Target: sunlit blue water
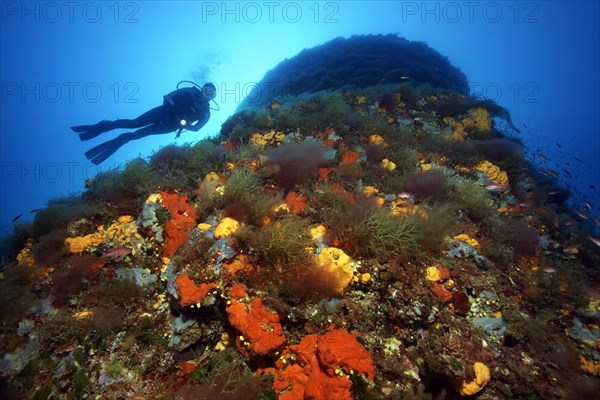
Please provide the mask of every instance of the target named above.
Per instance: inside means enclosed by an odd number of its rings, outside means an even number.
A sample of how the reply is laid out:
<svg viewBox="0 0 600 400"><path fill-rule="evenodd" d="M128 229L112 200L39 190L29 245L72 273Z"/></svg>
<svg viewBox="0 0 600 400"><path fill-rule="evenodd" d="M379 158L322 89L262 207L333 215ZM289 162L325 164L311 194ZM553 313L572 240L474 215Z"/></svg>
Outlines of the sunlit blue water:
<svg viewBox="0 0 600 400"><path fill-rule="evenodd" d="M282 60L335 37L359 34L396 33L410 40L423 41L448 58L468 76L472 93L491 98L509 110L521 133L516 135L527 144L528 157L543 169L557 171L559 183L573 187L575 208L583 208L584 199L594 205L593 214L600 215L599 42L599 2L493 2L350 1L338 2L148 2L1 2L1 6L0 57L1 102L0 135L0 225L3 235L12 228L12 219L22 213L21 221L33 218L30 210L43 207L48 199L82 191L85 179L137 156L147 156L164 144L193 142L218 133L221 125L264 74ZM118 134L110 132L90 142L80 142L68 126L94 123L103 119L132 118L162 103L162 96L173 90L178 81L185 79L216 82L221 110L213 113L209 122L199 133L185 132L177 141L174 134L157 135L128 144L101 166L94 166L82 155L87 149ZM535 155L541 152L548 160Z"/></svg>

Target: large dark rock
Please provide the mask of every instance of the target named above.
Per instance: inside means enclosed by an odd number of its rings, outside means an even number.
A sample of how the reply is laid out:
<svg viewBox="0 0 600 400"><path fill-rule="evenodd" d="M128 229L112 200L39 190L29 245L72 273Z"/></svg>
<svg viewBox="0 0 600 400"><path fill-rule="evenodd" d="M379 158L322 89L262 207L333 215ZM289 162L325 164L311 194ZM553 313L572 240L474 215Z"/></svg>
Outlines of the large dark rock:
<svg viewBox="0 0 600 400"><path fill-rule="evenodd" d="M410 83L414 85L428 84L435 88L448 90L467 95L469 90L466 76L457 68L451 65L449 60L422 42L414 42L394 35L363 35L346 38L337 38L313 48L305 49L293 58L284 60L266 74L259 84L253 88L238 110L264 107L274 99L281 100L291 99L301 93L312 93L324 90L335 90L352 87L364 87L387 83Z"/></svg>

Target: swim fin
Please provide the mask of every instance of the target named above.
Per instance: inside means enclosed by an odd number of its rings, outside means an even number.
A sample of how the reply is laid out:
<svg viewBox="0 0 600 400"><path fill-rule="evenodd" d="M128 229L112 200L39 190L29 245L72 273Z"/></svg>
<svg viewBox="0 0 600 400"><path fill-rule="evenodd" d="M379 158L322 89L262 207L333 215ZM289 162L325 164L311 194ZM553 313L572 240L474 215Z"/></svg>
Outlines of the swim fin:
<svg viewBox="0 0 600 400"><path fill-rule="evenodd" d="M79 133L79 137L81 141L85 141L90 140L98 136L104 132L102 131L87 131Z"/></svg>
<svg viewBox="0 0 600 400"><path fill-rule="evenodd" d="M83 125L79 126L73 126L69 128L78 133L81 132L85 132L94 127L94 125Z"/></svg>
<svg viewBox="0 0 600 400"><path fill-rule="evenodd" d="M102 133L106 132L110 130L115 129L115 121L104 120L94 125L88 125L74 126L70 128L75 132L80 134L79 135L80 140L84 141L89 140L96 137Z"/></svg>
<svg viewBox="0 0 600 400"><path fill-rule="evenodd" d="M122 135L114 139L113 139L94 147L86 152L85 155L93 164L98 165L104 161L112 155L122 146L129 141L129 140Z"/></svg>

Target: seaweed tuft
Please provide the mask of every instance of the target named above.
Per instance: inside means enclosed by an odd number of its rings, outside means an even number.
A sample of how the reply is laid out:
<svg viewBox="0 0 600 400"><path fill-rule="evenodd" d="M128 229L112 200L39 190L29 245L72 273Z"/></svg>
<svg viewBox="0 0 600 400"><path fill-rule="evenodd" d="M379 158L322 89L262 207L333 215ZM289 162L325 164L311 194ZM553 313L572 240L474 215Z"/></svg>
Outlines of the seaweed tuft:
<svg viewBox="0 0 600 400"><path fill-rule="evenodd" d="M277 267L304 262L308 259L309 254L305 248L312 246L312 242L309 236L309 221L294 215L287 215L263 227L241 233L240 238L243 242L250 246L260 263Z"/></svg>
<svg viewBox="0 0 600 400"><path fill-rule="evenodd" d="M332 233L350 255L354 257L372 257L385 258L401 252L412 252L417 250L422 234L419 230L419 217L415 215L407 215L393 216L388 210L377 207L372 199L359 196L356 204L329 190L321 197L319 207L321 207L325 216L326 225L331 228Z"/></svg>
<svg viewBox="0 0 600 400"><path fill-rule="evenodd" d="M434 203L428 211L425 217L419 218L418 225L418 229L422 235L419 241L419 245L423 248L431 250L439 250L444 242L445 238L449 235L457 224L456 205L449 203Z"/></svg>
<svg viewBox="0 0 600 400"><path fill-rule="evenodd" d="M483 187L475 181L465 179L459 181L451 197L469 216L472 220L479 221L493 217L496 213L492 199Z"/></svg>
<svg viewBox="0 0 600 400"><path fill-rule="evenodd" d="M227 180L222 198L218 201L226 207L231 204L237 204L238 207L243 207L248 223L255 225L261 225L264 218L270 215L274 207L278 202L278 198L269 195L262 192L260 183L257 176L245 170L241 169L233 172Z"/></svg>

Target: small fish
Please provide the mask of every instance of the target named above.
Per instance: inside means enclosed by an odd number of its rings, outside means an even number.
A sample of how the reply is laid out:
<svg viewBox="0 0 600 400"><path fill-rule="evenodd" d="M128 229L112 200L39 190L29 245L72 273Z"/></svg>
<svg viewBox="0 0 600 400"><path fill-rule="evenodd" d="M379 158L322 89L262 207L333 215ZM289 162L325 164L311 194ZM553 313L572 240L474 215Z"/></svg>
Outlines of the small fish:
<svg viewBox="0 0 600 400"><path fill-rule="evenodd" d="M132 251L131 249L122 247L123 248L117 248L107 253L102 254L99 258L115 258L127 255L131 253Z"/></svg>
<svg viewBox="0 0 600 400"><path fill-rule="evenodd" d="M20 219L23 214L24 213L21 213L19 214L12 219L12 222L15 222Z"/></svg>
<svg viewBox="0 0 600 400"><path fill-rule="evenodd" d="M549 170L547 172L552 176L556 178L558 178L558 174L555 170L551 169L547 169Z"/></svg>
<svg viewBox="0 0 600 400"><path fill-rule="evenodd" d="M589 202L585 201L584 204L584 208L589 210L590 208L591 210L592 206Z"/></svg>
<svg viewBox="0 0 600 400"><path fill-rule="evenodd" d="M570 219L568 220L563 224L568 227L577 224L577 221L573 219Z"/></svg>
<svg viewBox="0 0 600 400"><path fill-rule="evenodd" d="M585 220L587 220L589 219L588 215L579 210L573 210L575 214L579 216L581 218Z"/></svg>
<svg viewBox="0 0 600 400"><path fill-rule="evenodd" d="M40 209L33 209L28 213L32 214L36 213L40 211Z"/></svg>
<svg viewBox="0 0 600 400"><path fill-rule="evenodd" d="M596 189L595 185L591 184L589 186L592 190L596 190Z"/></svg>
<svg viewBox="0 0 600 400"><path fill-rule="evenodd" d="M556 143L556 145L558 148L562 148L562 146L558 143Z"/></svg>
<svg viewBox="0 0 600 400"><path fill-rule="evenodd" d="M562 191L560 190L551 190L553 191L550 191L549 190L548 195L553 196L557 194L562 193Z"/></svg>
<svg viewBox="0 0 600 400"><path fill-rule="evenodd" d="M485 189L491 191L506 191L507 187L506 185L492 184L485 186Z"/></svg>
<svg viewBox="0 0 600 400"><path fill-rule="evenodd" d="M421 117L416 117L412 120L417 121L422 121L425 119Z"/></svg>
<svg viewBox="0 0 600 400"><path fill-rule="evenodd" d="M596 225L600 226L600 219L593 217L593 219L596 224Z"/></svg>
<svg viewBox="0 0 600 400"><path fill-rule="evenodd" d="M523 124L523 127L526 128L527 128L527 126L524 122Z"/></svg>
<svg viewBox="0 0 600 400"><path fill-rule="evenodd" d="M401 76L400 79L404 80L409 79L411 78L407 76Z"/></svg>
<svg viewBox="0 0 600 400"><path fill-rule="evenodd" d="M594 243L595 245L600 247L600 239L594 238L590 236L588 236L588 239Z"/></svg>
<svg viewBox="0 0 600 400"><path fill-rule="evenodd" d="M577 246L573 245L571 246L569 246L563 249L563 252L567 254L578 254L579 252Z"/></svg>
<svg viewBox="0 0 600 400"><path fill-rule="evenodd" d="M579 162L583 162L582 161L580 158L576 157L574 157L575 160Z"/></svg>
<svg viewBox="0 0 600 400"><path fill-rule="evenodd" d="M547 161L547 157L542 153L536 153L537 156L541 159L545 161Z"/></svg>
<svg viewBox="0 0 600 400"><path fill-rule="evenodd" d="M558 271L554 268L548 267L543 269L544 272L550 274L556 273Z"/></svg>
<svg viewBox="0 0 600 400"><path fill-rule="evenodd" d="M404 200L411 200L413 199L415 195L407 192L403 192L399 193L398 196L396 196Z"/></svg>

